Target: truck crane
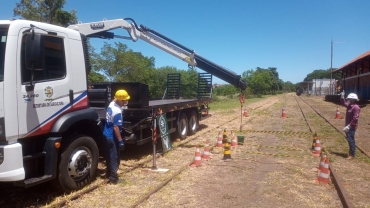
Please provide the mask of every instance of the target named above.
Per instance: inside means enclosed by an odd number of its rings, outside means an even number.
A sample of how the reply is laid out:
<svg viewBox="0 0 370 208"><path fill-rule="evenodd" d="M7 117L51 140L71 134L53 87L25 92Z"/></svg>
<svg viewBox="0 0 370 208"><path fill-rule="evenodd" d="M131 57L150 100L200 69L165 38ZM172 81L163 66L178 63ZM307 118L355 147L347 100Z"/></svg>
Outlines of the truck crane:
<svg viewBox="0 0 370 208"><path fill-rule="evenodd" d="M153 118L153 112L161 111L166 114L170 133L176 133L181 139L185 139L187 135L194 134L197 130L200 120L210 117L208 113L208 105L211 101L211 97L199 97L195 99L178 99L148 100L148 85L141 83L98 83L90 85L87 81L87 76L91 68L86 40L90 37L107 38L123 38L135 41L141 39L157 47L186 62L191 66L196 66L243 90L247 85L238 75L200 56L190 49L142 25L139 28L132 18L112 20L72 25L67 28L49 24L25 20L0 20L0 182L13 182L15 186L28 187L47 182L51 182L60 189L67 191L80 189L93 180L97 169L99 155L104 151L102 128L105 122L105 107L115 90L124 87L131 96L130 103L135 104L122 111L129 136L124 135L128 143L133 142L139 145L153 140L149 118ZM118 36L109 31L120 28L127 30L130 37ZM135 141L130 139L134 134Z"/></svg>
<svg viewBox="0 0 370 208"><path fill-rule="evenodd" d="M123 18L125 19L105 20L98 22L79 24L69 26L68 28L76 30L88 37L95 37L107 39L118 38L128 39L136 42L139 39L144 41L176 57L186 62L191 66L195 66L243 90L246 88L246 82L242 80L240 75L238 75L231 71L210 61L195 53L195 51L163 35L158 32L143 25L138 26L134 20L130 18ZM127 30L130 36L131 37L125 37L117 35L109 31L120 28ZM132 21L131 24L126 21Z"/></svg>

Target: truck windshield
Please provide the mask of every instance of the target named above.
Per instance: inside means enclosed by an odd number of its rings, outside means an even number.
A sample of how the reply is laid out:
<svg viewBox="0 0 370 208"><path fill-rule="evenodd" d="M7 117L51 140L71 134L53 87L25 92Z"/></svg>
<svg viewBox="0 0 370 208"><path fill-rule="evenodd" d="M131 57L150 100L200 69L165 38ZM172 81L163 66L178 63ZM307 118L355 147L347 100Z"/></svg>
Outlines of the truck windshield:
<svg viewBox="0 0 370 208"><path fill-rule="evenodd" d="M4 26L0 25L0 82L4 80L4 70L5 54L6 44L8 28Z"/></svg>

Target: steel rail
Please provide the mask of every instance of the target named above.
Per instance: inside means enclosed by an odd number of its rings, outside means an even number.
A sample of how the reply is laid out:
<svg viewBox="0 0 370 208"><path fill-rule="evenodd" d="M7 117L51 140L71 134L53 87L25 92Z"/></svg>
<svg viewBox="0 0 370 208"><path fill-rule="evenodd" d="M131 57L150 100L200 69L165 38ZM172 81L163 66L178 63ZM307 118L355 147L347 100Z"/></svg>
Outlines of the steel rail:
<svg viewBox="0 0 370 208"><path fill-rule="evenodd" d="M332 181L334 185L335 186L339 197L344 208L350 208L354 207L352 203L349 199L347 192L344 188L340 181L339 177L336 173L332 164L330 163L329 167L331 178L332 176ZM335 129L339 131L338 129L325 118L310 105L305 101L301 98L300 99L313 110L328 123L332 125ZM300 105L296 97L295 98L297 103L304 117L306 122L310 129L312 133L314 133L309 123L304 114L303 110Z"/></svg>

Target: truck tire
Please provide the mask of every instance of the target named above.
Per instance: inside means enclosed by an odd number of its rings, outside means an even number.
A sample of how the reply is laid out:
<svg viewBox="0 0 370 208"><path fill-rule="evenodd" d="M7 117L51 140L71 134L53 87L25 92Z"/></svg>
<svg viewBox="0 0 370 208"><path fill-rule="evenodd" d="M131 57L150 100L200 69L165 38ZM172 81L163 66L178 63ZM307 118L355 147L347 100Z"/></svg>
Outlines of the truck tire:
<svg viewBox="0 0 370 208"><path fill-rule="evenodd" d="M60 189L67 192L80 189L88 184L93 181L97 169L98 161L99 151L97 146L94 140L90 137L82 135L75 135L68 141L72 141L66 146L65 146L60 156L60 162L58 168L58 173L55 185Z"/></svg>
<svg viewBox="0 0 370 208"><path fill-rule="evenodd" d="M189 135L192 135L196 133L199 127L199 121L197 116L196 111L192 111L188 120L188 123Z"/></svg>
<svg viewBox="0 0 370 208"><path fill-rule="evenodd" d="M177 130L178 138L180 138L182 140L186 139L186 137L188 133L188 121L187 117L185 113L181 113L179 118L177 126Z"/></svg>

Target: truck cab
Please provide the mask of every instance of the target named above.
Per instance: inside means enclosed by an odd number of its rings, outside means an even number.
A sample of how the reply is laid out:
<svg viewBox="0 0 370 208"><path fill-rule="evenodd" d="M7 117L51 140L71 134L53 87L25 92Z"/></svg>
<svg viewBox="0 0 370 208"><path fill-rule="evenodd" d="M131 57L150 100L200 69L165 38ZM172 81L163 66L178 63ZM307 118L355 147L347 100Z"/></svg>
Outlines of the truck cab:
<svg viewBox="0 0 370 208"><path fill-rule="evenodd" d="M23 181L21 186L27 186L27 178L38 179L42 182L55 178L57 171L53 168L44 168L47 166L39 163L58 163L58 152L67 150L68 140L61 142L63 137L69 137L72 130L76 134L83 134L85 130L76 131L76 125L84 126L95 125L98 119L98 115L88 108L87 91L87 78L86 74L90 68L87 52L86 38L78 32L50 24L21 20L0 21L0 126L1 130L0 139L0 181Z"/></svg>

